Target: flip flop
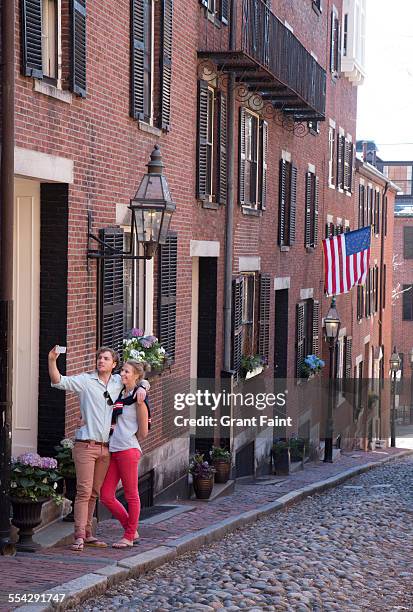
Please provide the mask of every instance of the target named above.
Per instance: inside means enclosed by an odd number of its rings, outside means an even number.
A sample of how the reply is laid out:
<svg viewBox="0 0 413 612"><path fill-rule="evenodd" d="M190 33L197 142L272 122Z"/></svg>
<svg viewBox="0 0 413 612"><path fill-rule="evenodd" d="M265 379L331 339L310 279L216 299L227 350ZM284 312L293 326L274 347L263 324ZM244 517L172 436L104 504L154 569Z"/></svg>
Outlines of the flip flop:
<svg viewBox="0 0 413 612"><path fill-rule="evenodd" d="M123 549L131 547L133 547L133 541L132 543L129 541L123 538L121 540L112 544L112 547L116 549Z"/></svg>
<svg viewBox="0 0 413 612"><path fill-rule="evenodd" d="M70 546L70 550L74 551L79 552L83 551L84 546L84 542L83 539L76 539L74 543Z"/></svg>
<svg viewBox="0 0 413 612"><path fill-rule="evenodd" d="M100 548L104 548L108 547L107 543L100 541L96 538L92 538L94 539L86 540L84 541L84 545L86 546Z"/></svg>

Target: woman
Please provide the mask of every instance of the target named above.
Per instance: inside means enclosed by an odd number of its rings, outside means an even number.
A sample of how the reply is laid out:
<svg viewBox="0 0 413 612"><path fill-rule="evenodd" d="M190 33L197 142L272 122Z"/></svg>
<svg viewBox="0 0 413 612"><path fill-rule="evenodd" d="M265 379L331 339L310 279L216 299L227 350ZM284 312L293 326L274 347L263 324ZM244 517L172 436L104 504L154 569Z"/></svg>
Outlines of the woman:
<svg viewBox="0 0 413 612"><path fill-rule="evenodd" d="M124 535L121 540L113 544L113 548L125 548L133 546L133 541L139 538L137 531L140 509L140 502L138 490L138 465L142 453L139 441L143 440L148 434L148 412L144 401L129 403L131 402L122 403L133 396L145 373L143 365L135 360L128 360L121 369L121 379L124 386L115 405L118 409L118 415L116 425L109 441L109 450L111 454L109 468L102 486L100 497L101 501L121 524L124 529ZM128 512L116 498L115 494L119 480L121 480L128 506Z"/></svg>

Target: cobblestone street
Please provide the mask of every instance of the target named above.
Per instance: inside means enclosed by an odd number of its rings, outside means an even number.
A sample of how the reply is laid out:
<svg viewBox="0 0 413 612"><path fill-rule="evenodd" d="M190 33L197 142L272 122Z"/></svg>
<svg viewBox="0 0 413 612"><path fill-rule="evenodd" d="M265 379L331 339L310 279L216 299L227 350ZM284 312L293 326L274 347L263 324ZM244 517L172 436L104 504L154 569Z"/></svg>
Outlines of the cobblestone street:
<svg viewBox="0 0 413 612"><path fill-rule="evenodd" d="M163 611L180 609L199 610L272 610L278 612L294 610L298 612L338 610L348 612L413 610L413 457L407 457L375 469L323 494L313 496L283 512L275 514L224 538L222 542L202 548L198 553L188 554L142 577L130 580L113 588L92 603L84 602L78 611L111 610Z"/></svg>

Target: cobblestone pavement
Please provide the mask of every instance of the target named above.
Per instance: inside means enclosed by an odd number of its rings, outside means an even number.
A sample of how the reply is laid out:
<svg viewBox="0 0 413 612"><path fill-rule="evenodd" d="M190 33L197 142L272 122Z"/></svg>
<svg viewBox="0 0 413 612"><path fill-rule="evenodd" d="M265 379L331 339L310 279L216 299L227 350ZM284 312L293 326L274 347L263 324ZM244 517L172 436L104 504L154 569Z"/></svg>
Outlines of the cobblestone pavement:
<svg viewBox="0 0 413 612"><path fill-rule="evenodd" d="M135 610L139 612L187 609L193 611L222 609L226 611L249 610L320 612L338 610L346 612L413 610L413 457L407 457L377 468L325 493L313 496L283 512L275 514L224 538L222 542L204 547L197 553L188 554L137 579L131 579L113 588L92 602L84 602L78 611L87 612L102 610Z"/></svg>

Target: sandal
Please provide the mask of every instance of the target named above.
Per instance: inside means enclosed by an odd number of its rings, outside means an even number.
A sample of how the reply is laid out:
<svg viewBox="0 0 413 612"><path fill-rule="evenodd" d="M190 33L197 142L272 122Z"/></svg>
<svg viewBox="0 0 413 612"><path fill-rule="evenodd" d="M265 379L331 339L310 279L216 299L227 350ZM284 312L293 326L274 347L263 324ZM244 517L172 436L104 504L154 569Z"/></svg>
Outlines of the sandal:
<svg viewBox="0 0 413 612"><path fill-rule="evenodd" d="M116 549L122 549L126 548L133 547L133 542L130 541L124 538L121 539L121 540L112 544L112 547Z"/></svg>
<svg viewBox="0 0 413 612"><path fill-rule="evenodd" d="M83 551L84 545L84 540L81 538L76 538L74 542L70 547L70 550L74 551L79 552Z"/></svg>
<svg viewBox="0 0 413 612"><path fill-rule="evenodd" d="M100 548L105 548L108 546L106 542L100 541L96 538L92 537L88 539L83 541L85 546Z"/></svg>

